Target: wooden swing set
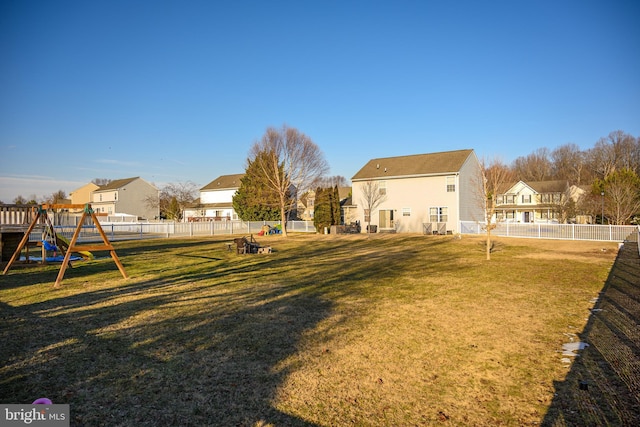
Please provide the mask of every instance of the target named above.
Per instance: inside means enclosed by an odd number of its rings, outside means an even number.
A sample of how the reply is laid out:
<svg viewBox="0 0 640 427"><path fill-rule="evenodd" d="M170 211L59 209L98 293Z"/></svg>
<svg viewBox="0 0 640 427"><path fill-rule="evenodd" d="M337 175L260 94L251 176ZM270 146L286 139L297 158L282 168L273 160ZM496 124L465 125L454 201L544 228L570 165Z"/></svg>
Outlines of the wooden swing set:
<svg viewBox="0 0 640 427"><path fill-rule="evenodd" d="M3 275L7 273L13 264L18 260L23 249L27 246L27 261L28 259L28 247L30 234L34 229L38 223L45 225L42 242L42 261L46 264L46 250L51 250L60 251L64 256L54 287L59 287L64 276L66 270L70 263L72 253L79 253L85 258L91 256L91 251L109 251L110 255L124 278L128 278L123 266L119 259L113 246L109 241L100 224L90 204L43 204L38 209L36 214L11 258L3 271ZM56 234L48 217L47 210L57 210L58 209L82 209L83 213L77 225L72 238L68 244L58 244L59 241L64 241ZM104 244L76 245L86 217L91 219L102 239Z"/></svg>

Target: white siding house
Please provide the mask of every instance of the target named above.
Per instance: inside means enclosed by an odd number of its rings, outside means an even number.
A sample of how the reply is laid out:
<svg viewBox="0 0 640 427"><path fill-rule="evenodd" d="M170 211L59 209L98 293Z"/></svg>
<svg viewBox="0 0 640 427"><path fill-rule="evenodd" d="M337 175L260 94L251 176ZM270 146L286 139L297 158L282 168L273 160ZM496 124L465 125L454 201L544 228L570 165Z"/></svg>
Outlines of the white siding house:
<svg viewBox="0 0 640 427"><path fill-rule="evenodd" d="M480 163L472 149L396 157L372 159L352 177L352 202L356 208L356 217L363 225L364 232L368 223L365 213L366 205L363 194L363 188L370 182L375 183L386 198L371 215L371 226L375 225L380 232L390 231L412 233L451 233L459 231L459 221L478 221L483 219L483 211L476 194L477 182L480 172Z"/></svg>
<svg viewBox="0 0 640 427"><path fill-rule="evenodd" d="M238 216L233 207L233 197L239 188L244 173L240 174L224 175L215 179L200 189L200 198L198 202L185 210L185 216L186 220L191 221L234 220L238 220Z"/></svg>

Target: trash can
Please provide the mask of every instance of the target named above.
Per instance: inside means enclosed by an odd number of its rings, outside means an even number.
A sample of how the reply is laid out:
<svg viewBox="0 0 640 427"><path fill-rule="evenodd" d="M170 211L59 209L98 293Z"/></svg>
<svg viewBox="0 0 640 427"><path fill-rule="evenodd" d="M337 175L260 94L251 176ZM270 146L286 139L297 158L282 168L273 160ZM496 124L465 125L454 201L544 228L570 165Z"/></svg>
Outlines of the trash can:
<svg viewBox="0 0 640 427"><path fill-rule="evenodd" d="M367 225L367 232L370 233L377 233L377 225Z"/></svg>

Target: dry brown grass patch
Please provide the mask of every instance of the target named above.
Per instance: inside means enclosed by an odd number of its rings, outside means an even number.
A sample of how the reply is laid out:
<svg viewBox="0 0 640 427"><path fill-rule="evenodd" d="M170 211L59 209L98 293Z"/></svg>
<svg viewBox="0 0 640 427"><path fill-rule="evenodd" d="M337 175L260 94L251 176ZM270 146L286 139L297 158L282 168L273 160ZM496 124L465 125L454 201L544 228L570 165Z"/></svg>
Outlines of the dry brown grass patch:
<svg viewBox="0 0 640 427"><path fill-rule="evenodd" d="M119 243L118 252L132 278L125 282L107 263L96 261L71 270L60 290L51 290L53 268L12 273L0 280L0 303L3 314L0 338L13 344L0 350L0 401L24 402L44 394L61 403L70 403L76 425L112 424L163 425L428 425L447 422L453 425L521 425L541 422L554 395L554 381L561 381L567 372L559 354L566 332L577 331L585 325L591 299L599 294L616 253L616 244L574 242L569 246L531 240L503 240L490 262L485 261L481 238L412 235L336 236L296 235L261 239L274 248L274 254L245 256L225 251L224 238Z"/></svg>

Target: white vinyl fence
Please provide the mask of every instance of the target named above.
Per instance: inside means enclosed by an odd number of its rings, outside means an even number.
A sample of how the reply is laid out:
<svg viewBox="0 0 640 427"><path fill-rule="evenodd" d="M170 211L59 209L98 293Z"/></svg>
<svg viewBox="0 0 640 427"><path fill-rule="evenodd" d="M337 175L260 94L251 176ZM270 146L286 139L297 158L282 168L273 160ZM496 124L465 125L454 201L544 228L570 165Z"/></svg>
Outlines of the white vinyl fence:
<svg viewBox="0 0 640 427"><path fill-rule="evenodd" d="M230 221L186 222L179 222L165 221L163 222L101 222L101 226L110 241L157 238L226 235L257 235L264 225L276 226L281 222L260 221L256 222ZM294 232L315 233L313 222L307 221L288 221L287 226L287 232ZM95 226L91 225L82 226L78 241L85 242L102 240ZM55 229L57 234L68 240L72 238L76 228L72 225L56 225ZM34 231L29 240L37 241L41 239L41 231Z"/></svg>
<svg viewBox="0 0 640 427"><path fill-rule="evenodd" d="M630 240L637 241L638 237L639 226L631 225L594 225L572 224L532 223L511 223L506 222L497 224L496 228L491 231L492 235L507 237L533 238L550 239L605 241L622 242ZM463 220L460 224L460 230L461 234L485 234L485 224Z"/></svg>

